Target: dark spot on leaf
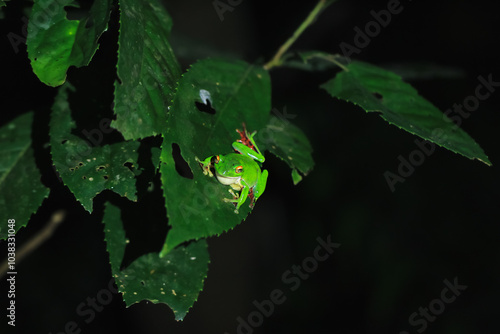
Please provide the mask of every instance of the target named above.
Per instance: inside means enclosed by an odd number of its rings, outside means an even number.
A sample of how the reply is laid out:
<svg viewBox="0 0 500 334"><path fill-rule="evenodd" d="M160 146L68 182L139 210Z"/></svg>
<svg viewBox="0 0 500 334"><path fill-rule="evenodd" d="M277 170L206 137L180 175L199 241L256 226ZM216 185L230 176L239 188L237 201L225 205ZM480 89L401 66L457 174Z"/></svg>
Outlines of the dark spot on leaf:
<svg viewBox="0 0 500 334"><path fill-rule="evenodd" d="M206 103L207 104L198 102L195 101L195 105L196 107L199 111L214 115L216 112L217 111L213 108L212 107L210 102L208 99L205 101Z"/></svg>
<svg viewBox="0 0 500 334"><path fill-rule="evenodd" d="M145 283L144 280L143 282L142 280L141 283L144 287Z"/></svg>
<svg viewBox="0 0 500 334"><path fill-rule="evenodd" d="M61 144L64 144L69 140L65 139L61 141Z"/></svg>
<svg viewBox="0 0 500 334"><path fill-rule="evenodd" d="M178 173L183 177L190 179L193 179L193 174L188 164L184 159L181 154L180 148L178 144L174 143L172 145L172 153L175 164L175 168Z"/></svg>
<svg viewBox="0 0 500 334"><path fill-rule="evenodd" d="M96 171L100 171L106 168L105 166L98 166L96 169Z"/></svg>
<svg viewBox="0 0 500 334"><path fill-rule="evenodd" d="M82 176L82 179L85 180L86 180L86 176Z"/></svg>
<svg viewBox="0 0 500 334"><path fill-rule="evenodd" d="M104 175L103 177L106 181L107 179L108 181L109 177L108 175Z"/></svg>
<svg viewBox="0 0 500 334"><path fill-rule="evenodd" d="M373 92L373 95L376 99L381 100L383 99L383 96L380 94L375 92L374 94Z"/></svg>
<svg viewBox="0 0 500 334"><path fill-rule="evenodd" d="M79 164L78 164L80 167L84 165L83 162L79 162Z"/></svg>

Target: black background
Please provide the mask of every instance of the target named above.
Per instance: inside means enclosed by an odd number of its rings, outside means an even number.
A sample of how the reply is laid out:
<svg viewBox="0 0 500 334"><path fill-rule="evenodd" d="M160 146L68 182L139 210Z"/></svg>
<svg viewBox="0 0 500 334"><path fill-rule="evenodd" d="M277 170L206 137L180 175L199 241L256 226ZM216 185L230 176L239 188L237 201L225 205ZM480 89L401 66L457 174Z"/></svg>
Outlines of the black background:
<svg viewBox="0 0 500 334"><path fill-rule="evenodd" d="M41 229L53 211L62 207L68 215L53 237L17 266L17 333L60 333L68 321L75 321L83 333L109 333L131 331L143 333L237 333L238 317L246 318L256 309L252 302L266 300L273 289L283 290L287 299L253 331L257 333L398 333L405 330L415 333L423 327L410 325L408 317L441 296L445 278L468 288L426 327L425 333L498 333L500 223L498 211L499 168L498 129L499 92L493 94L461 125L482 147L494 165L491 167L439 148L392 193L384 178L385 171L397 172L399 154L406 158L417 148L413 136L345 102L335 100L317 87L335 75L334 69L320 74L282 68L271 70L274 108L297 116L291 121L303 128L314 148L315 169L298 185L293 187L288 166L268 153L265 162L270 174L267 190L248 219L229 233L208 240L211 262L203 291L183 322L176 322L168 306L142 303L126 308L119 294L89 324L76 311L78 305L107 287L111 274L103 239L102 202L113 195L104 193L95 199L95 213L89 216L60 182L49 167L47 122L56 89L45 87L32 73L24 45L16 55L6 36L10 32L22 35L23 7L30 3L13 1L3 10L5 18L0 21L1 93L0 109L1 125L23 112L36 111L34 131L36 157L46 185L53 191L27 228L18 233L18 246ZM404 9L354 58L385 66L410 62L424 62L456 68L459 76L410 81L420 93L443 111L473 95L480 75L500 81L498 10L491 1L402 1ZM315 2L261 1L244 0L220 20L211 1L164 1L173 18L172 45L184 69L196 60L210 56L233 56L251 62L267 61L309 13ZM340 42L353 43L355 26L362 28L373 19L369 11L385 9L388 1L343 1L330 6L294 45L295 49L314 49L338 54ZM117 18L115 13L109 30L101 37L101 46L89 67L69 70L68 78L80 88L80 98L100 107L111 105L116 58ZM282 279L282 274L314 253L318 237L327 238L342 245L294 291ZM148 227L159 215L153 208L134 217L136 226L147 232ZM0 295L7 294L6 281L0 282Z"/></svg>

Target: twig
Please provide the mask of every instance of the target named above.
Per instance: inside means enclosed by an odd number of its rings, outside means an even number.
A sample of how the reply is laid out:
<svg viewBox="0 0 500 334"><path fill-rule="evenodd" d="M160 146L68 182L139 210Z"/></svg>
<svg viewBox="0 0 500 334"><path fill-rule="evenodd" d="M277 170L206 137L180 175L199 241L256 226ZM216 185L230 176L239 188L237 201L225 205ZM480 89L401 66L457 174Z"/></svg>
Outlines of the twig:
<svg viewBox="0 0 500 334"><path fill-rule="evenodd" d="M264 65L264 69L268 70L275 66L278 66L282 64L282 56L299 37L303 33L306 28L314 22L316 18L321 12L324 9L331 4L337 0L320 0L307 17L304 21L297 29L293 34L278 50L271 60Z"/></svg>
<svg viewBox="0 0 500 334"><path fill-rule="evenodd" d="M31 252L37 248L47 240L51 237L56 227L64 220L66 214L64 210L59 210L53 213L49 221L45 226L38 234L34 236L23 245L16 253L16 265ZM8 263L7 258L0 266L0 277L3 277L8 271Z"/></svg>

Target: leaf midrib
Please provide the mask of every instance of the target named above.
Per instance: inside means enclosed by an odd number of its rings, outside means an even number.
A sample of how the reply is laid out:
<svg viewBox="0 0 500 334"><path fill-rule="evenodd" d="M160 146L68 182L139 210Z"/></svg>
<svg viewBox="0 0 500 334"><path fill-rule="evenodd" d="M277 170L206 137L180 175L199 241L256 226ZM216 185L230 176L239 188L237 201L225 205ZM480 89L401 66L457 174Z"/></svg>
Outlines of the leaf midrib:
<svg viewBox="0 0 500 334"><path fill-rule="evenodd" d="M8 172L4 173L0 179L0 185L2 185L8 175L10 174L21 159L26 153L30 147L31 145L31 141L28 141L24 147L18 152L20 152L14 162L14 163L11 164L11 168L10 169L6 169L7 171Z"/></svg>

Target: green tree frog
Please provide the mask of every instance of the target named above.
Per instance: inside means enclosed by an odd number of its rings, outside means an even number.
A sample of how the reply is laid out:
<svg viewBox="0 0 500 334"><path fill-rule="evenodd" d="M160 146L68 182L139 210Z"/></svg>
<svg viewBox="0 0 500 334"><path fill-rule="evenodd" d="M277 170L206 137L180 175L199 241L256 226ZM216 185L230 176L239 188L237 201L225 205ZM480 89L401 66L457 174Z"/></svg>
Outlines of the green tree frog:
<svg viewBox="0 0 500 334"><path fill-rule="evenodd" d="M237 213L242 204L243 204L249 196L251 200L250 207L253 207L254 202L261 196L265 189L268 176L268 170L261 170L259 163L263 163L265 159L253 140L256 131L249 135L244 127L244 133L238 130L241 136L241 140L233 142L232 146L237 153L231 153L224 155L217 155L209 157L202 161L195 157L195 160L199 163L203 170L204 175L214 176L210 168L214 167L216 178L222 184L230 186L229 192L234 196L230 199L224 198L224 202L230 202L236 204L235 213ZM232 190L240 191L239 195Z"/></svg>

